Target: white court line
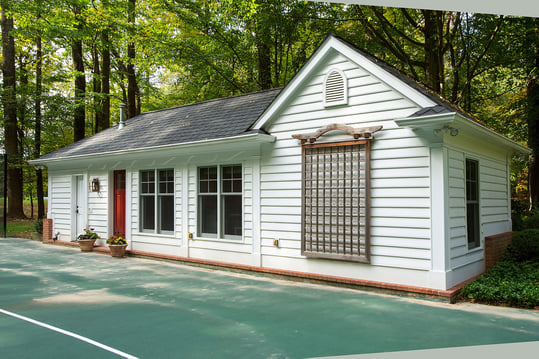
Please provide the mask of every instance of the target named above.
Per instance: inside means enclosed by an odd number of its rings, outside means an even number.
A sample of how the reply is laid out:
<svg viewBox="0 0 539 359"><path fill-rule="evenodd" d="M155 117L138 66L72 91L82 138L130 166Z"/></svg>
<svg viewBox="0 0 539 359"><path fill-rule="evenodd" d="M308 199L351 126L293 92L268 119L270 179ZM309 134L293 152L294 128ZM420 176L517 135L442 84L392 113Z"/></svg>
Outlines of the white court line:
<svg viewBox="0 0 539 359"><path fill-rule="evenodd" d="M28 322L60 333L77 339L95 346L118 355L125 358L132 359L139 359L136 357L118 350L90 339L74 333L52 326L27 317L22 316L2 309L0 309L0 313L2 313L15 318L23 320Z"/></svg>

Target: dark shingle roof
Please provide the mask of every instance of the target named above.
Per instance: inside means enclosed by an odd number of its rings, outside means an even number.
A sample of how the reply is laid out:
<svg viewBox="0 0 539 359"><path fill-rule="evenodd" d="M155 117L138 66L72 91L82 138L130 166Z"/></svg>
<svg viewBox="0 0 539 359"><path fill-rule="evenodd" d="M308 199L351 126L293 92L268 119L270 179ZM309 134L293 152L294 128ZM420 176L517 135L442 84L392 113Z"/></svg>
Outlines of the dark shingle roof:
<svg viewBox="0 0 539 359"><path fill-rule="evenodd" d="M100 154L122 150L140 149L222 138L238 135L246 132L279 93L281 88L218 99L172 108L144 113L128 120L122 130L115 126L51 153L41 157L40 160L46 160L93 154Z"/></svg>

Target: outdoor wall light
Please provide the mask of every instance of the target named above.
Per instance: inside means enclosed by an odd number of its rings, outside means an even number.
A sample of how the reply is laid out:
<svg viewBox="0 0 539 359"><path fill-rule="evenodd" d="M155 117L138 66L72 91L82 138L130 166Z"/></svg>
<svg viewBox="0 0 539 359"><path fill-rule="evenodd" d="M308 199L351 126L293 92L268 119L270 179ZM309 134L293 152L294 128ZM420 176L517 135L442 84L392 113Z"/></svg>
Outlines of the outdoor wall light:
<svg viewBox="0 0 539 359"><path fill-rule="evenodd" d="M444 126L443 128L437 129L434 130L434 134L437 136L441 136L446 133L449 132L450 135L454 137L458 135L459 134L459 130L456 128L455 128L448 126Z"/></svg>
<svg viewBox="0 0 539 359"><path fill-rule="evenodd" d="M99 179L97 178L95 178L91 180L90 185L90 192L99 192L100 188Z"/></svg>

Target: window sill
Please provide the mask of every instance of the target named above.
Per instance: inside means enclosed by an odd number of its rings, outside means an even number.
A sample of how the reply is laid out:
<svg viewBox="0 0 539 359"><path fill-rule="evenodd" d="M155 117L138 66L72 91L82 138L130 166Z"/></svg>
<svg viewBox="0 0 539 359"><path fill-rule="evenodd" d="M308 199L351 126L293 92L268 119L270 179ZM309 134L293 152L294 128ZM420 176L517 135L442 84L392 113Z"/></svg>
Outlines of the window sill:
<svg viewBox="0 0 539 359"><path fill-rule="evenodd" d="M243 237L235 239L231 238L227 238L207 237L195 237L191 240L196 241L212 242L221 243L227 243L240 244L244 244L244 239Z"/></svg>
<svg viewBox="0 0 539 359"><path fill-rule="evenodd" d="M163 234L163 233L142 232L141 232L137 232L132 234L136 236L156 237L161 238L178 239L178 237L176 237L174 233Z"/></svg>
<svg viewBox="0 0 539 359"><path fill-rule="evenodd" d="M482 251L484 248L481 244L480 246L470 249L467 250L467 253L470 254L471 254Z"/></svg>

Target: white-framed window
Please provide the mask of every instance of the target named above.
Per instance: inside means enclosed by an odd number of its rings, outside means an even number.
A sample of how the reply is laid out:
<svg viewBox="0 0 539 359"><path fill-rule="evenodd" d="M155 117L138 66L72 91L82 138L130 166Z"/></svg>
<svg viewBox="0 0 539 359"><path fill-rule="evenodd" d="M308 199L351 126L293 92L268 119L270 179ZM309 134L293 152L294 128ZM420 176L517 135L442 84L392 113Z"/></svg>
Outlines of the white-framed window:
<svg viewBox="0 0 539 359"><path fill-rule="evenodd" d="M169 234L174 232L174 169L153 169L149 170L140 170L140 230L143 232L148 232Z"/></svg>
<svg viewBox="0 0 539 359"><path fill-rule="evenodd" d="M343 105L348 103L348 94L347 79L343 71L336 69L331 69L327 74L324 81L324 103L326 107L339 105Z"/></svg>
<svg viewBox="0 0 539 359"><path fill-rule="evenodd" d="M364 262L368 263L370 259L369 194L370 140L339 143L309 144L303 146L303 203L302 254L308 257L328 258Z"/></svg>
<svg viewBox="0 0 539 359"><path fill-rule="evenodd" d="M466 181L466 216L468 249L472 249L480 247L481 243L480 232L480 222L479 199L479 161L467 158L466 163L465 175Z"/></svg>
<svg viewBox="0 0 539 359"><path fill-rule="evenodd" d="M241 239L243 231L243 191L242 168L241 164L233 165L209 166L198 168L198 235L201 237L235 239Z"/></svg>

